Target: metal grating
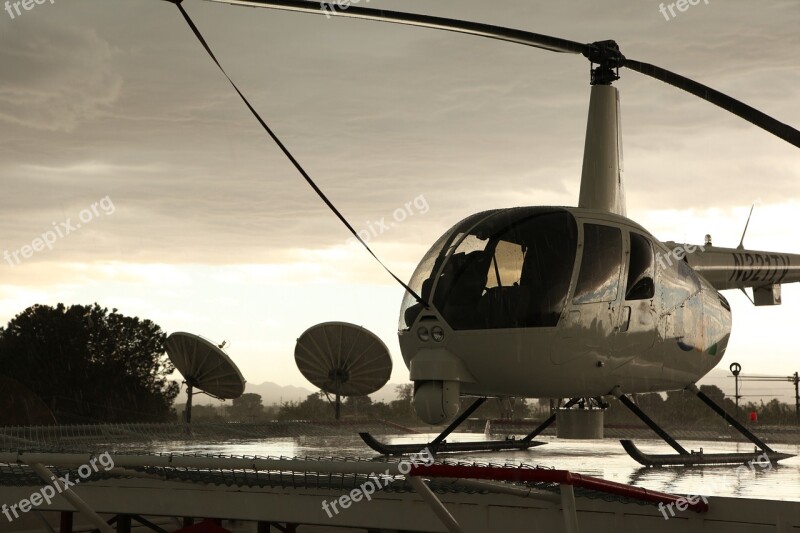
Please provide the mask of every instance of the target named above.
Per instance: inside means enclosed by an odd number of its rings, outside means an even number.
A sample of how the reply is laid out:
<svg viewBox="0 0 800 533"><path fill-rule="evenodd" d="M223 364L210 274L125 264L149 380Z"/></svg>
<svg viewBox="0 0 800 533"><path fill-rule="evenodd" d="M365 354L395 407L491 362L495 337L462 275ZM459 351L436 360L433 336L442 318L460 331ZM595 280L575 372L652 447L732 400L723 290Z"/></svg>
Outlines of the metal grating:
<svg viewBox="0 0 800 533"><path fill-rule="evenodd" d="M403 475L388 475L378 470L377 463L375 476L355 473L298 472L288 470L264 470L212 468L198 468L149 466L125 471L98 472L85 481L134 477L133 471L169 481L236 487L312 489L338 490L347 492L378 477L383 490L389 493L415 492ZM210 454L178 454L152 453L145 456L158 457L187 457L253 459L270 459L318 461L367 464L375 461L353 457L295 457L249 456ZM26 465L0 465L0 485L13 486L33 486L42 484L40 478ZM490 490L480 490L472 486L466 486L457 480L446 480L433 478L429 482L430 489L439 494L487 494ZM632 503L652 505L639 500L576 487L575 496L611 502ZM541 466L444 460L436 464L475 467L503 467L537 469ZM559 494L559 485L555 483L533 482L506 483L521 488L531 488ZM78 478L77 470L53 467L53 472L61 476L69 473L72 479ZM382 463L398 463L400 460L386 460L382 458ZM142 454L129 453L138 456Z"/></svg>

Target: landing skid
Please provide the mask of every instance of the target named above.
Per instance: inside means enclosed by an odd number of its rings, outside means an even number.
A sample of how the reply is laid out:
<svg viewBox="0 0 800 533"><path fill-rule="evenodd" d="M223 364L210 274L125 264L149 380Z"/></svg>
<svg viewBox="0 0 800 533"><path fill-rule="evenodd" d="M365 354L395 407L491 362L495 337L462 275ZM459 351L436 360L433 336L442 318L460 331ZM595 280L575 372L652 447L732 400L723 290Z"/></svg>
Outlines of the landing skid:
<svg viewBox="0 0 800 533"><path fill-rule="evenodd" d="M370 434L363 432L358 434L370 448L383 455L403 455L417 453L426 448L432 453L472 452L485 451L518 450L524 450L547 443L531 440L527 441L512 439L489 441L455 442L442 441L436 444L431 443L425 444L387 444L379 441Z"/></svg>
<svg viewBox="0 0 800 533"><path fill-rule="evenodd" d="M508 439L493 441L454 442L445 442L446 437L462 423L479 407L485 402L486 398L482 397L474 402L446 428L443 432L430 442L426 444L403 444L393 445L380 442L368 433L359 433L359 435L369 447L383 455L399 455L417 453L426 448L432 453L464 452L518 450L526 450L546 443L532 440L555 421L556 416L553 414L533 431L522 439ZM578 397L567 402L564 407L568 408L578 402Z"/></svg>
<svg viewBox="0 0 800 533"><path fill-rule="evenodd" d="M627 453L635 460L641 464L648 467L675 466L729 465L751 463L761 463L765 457L772 463L792 457L794 455L776 452L761 452L757 450L749 453L714 453L692 452L687 455L681 454L645 454L630 440L620 440L621 444Z"/></svg>
<svg viewBox="0 0 800 533"><path fill-rule="evenodd" d="M636 447L632 440L621 440L622 446L631 457L642 465L650 467L661 466L674 466L679 465L686 466L739 464L759 462L765 458L769 459L770 463L776 463L781 460L793 457L795 455L776 452L736 420L694 385L686 387L717 414L723 418L745 437L756 445L755 451L748 453L717 453L689 452L620 391L615 389L614 394L623 404L635 414L676 451L676 454L667 454L649 455L642 452Z"/></svg>

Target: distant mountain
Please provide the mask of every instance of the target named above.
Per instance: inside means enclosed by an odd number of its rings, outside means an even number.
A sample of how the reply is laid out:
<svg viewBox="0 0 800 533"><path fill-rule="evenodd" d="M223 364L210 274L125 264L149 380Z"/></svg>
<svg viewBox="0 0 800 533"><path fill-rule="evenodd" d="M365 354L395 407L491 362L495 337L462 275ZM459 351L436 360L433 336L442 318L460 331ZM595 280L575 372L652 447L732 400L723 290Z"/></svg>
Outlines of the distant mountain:
<svg viewBox="0 0 800 533"><path fill-rule="evenodd" d="M264 382L259 384L247 383L245 387L245 393L252 393L259 394L262 398L262 404L266 406L286 402L301 402L309 395L318 391L301 387L288 385L284 386L271 382ZM396 388L402 383L389 383L375 393L370 395L373 402L383 401L387 403L397 399ZM199 394L194 397L193 404L198 405L222 405L223 402L205 395ZM174 403L184 404L186 400L185 391L177 396Z"/></svg>
<svg viewBox="0 0 800 533"><path fill-rule="evenodd" d="M272 382L264 382L259 384L247 383L245 387L245 393L252 393L259 394L262 398L262 405L269 405L292 401L297 402L302 401L314 391L302 387L290 386L282 386ZM223 402L202 394L194 397L193 403L201 405L218 405L223 404ZM185 393L181 393L176 399L176 403L185 403L186 399Z"/></svg>
<svg viewBox="0 0 800 533"><path fill-rule="evenodd" d="M264 382L260 384L256 384L246 383L245 392L259 394L262 398L262 404L265 405L279 404L283 402L300 402L306 399L306 397L317 391L307 389L303 387L291 386L292 385L282 386L272 382Z"/></svg>
<svg viewBox="0 0 800 533"><path fill-rule="evenodd" d="M296 401L294 402L305 400L307 396L317 391L316 389L310 390L303 387L289 386L281 386L271 382L266 382L256 385L248 383L246 386L246 392L260 394L264 405L276 404L281 402ZM396 387L402 385L401 383L387 383L385 386L373 394L369 395L373 402L379 402L383 401L387 403L397 399Z"/></svg>

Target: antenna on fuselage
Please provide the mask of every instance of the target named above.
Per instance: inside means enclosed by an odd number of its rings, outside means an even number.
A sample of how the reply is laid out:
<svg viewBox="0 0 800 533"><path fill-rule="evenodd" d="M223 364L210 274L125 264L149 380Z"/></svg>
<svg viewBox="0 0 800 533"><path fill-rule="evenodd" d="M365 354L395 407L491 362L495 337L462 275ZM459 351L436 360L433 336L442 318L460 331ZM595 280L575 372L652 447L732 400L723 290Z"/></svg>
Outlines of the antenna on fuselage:
<svg viewBox="0 0 800 533"><path fill-rule="evenodd" d="M755 204L752 204L750 212L748 216L744 230L739 244L737 247L738 250L743 250L744 248L743 243L745 235L749 225L750 219L752 215L754 207Z"/></svg>

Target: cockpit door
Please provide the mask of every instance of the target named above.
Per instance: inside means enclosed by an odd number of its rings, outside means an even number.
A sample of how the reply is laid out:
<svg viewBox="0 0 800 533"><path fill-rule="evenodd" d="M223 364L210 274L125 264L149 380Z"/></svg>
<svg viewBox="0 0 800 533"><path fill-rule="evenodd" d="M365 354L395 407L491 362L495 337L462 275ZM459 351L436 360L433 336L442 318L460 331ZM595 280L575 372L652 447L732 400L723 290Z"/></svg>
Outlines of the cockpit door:
<svg viewBox="0 0 800 533"><path fill-rule="evenodd" d="M620 228L598 221L587 221L581 225L579 240L579 265L574 287L564 320L560 324L560 345L550 353L554 364L563 364L580 357L591 357L604 364L610 359L614 335L618 328L622 295L621 278L623 262L623 235Z"/></svg>
<svg viewBox="0 0 800 533"><path fill-rule="evenodd" d="M618 327L614 340L612 368L616 368L649 350L654 344L657 333L657 327L655 303L655 258L653 245L649 238L636 232L630 231L626 240L624 279L621 292L623 296Z"/></svg>

